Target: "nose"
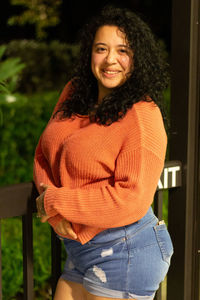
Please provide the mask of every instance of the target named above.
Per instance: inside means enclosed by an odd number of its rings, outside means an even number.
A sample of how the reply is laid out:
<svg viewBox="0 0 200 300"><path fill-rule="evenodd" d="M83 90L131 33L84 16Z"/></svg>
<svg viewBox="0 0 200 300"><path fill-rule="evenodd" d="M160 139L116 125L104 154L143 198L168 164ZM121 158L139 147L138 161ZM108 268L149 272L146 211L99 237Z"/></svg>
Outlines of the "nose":
<svg viewBox="0 0 200 300"><path fill-rule="evenodd" d="M107 54L106 58L106 62L110 64L112 64L116 62L117 56L116 58L116 53L113 51L109 51Z"/></svg>

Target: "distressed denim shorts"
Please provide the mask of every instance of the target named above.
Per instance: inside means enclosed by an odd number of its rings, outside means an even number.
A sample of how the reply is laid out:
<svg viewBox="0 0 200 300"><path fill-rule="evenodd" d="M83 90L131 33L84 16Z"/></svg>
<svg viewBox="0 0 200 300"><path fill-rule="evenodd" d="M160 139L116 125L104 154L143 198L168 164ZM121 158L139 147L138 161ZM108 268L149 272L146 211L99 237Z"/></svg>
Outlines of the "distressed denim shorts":
<svg viewBox="0 0 200 300"><path fill-rule="evenodd" d="M116 228L108 229L100 233L87 243L83 245L79 242L64 238L64 243L67 254L67 258L62 276L60 277L66 280L83 284L86 290L92 294L103 297L125 299L149 300L153 299L161 281L163 281L169 267L173 249L171 239L164 221L159 222L151 208L150 208L145 216L140 220L130 225Z"/></svg>

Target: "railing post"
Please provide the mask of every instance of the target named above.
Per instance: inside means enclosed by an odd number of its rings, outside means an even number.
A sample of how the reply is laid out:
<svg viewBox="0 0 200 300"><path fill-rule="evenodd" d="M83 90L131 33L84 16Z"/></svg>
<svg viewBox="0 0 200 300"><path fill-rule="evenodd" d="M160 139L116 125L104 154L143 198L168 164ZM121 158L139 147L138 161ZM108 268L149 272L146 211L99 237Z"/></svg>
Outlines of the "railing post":
<svg viewBox="0 0 200 300"><path fill-rule="evenodd" d="M55 293L57 282L61 274L61 241L57 238L55 233L53 229L51 227L51 262L52 272L51 270L52 278L51 284L52 290L52 300L53 298Z"/></svg>
<svg viewBox="0 0 200 300"><path fill-rule="evenodd" d="M164 191L160 190L156 192L154 202L154 212L156 216L157 216L159 220L161 220L163 216L163 192Z"/></svg>
<svg viewBox="0 0 200 300"><path fill-rule="evenodd" d="M1 243L1 218L0 220L0 300L2 300L2 255L1 248L2 250Z"/></svg>
<svg viewBox="0 0 200 300"><path fill-rule="evenodd" d="M31 199L29 197L27 208L27 212L26 214L22 216L22 220L23 240L23 275L24 295L24 300L33 300L34 298L34 293L33 272L33 238L32 217L32 205L30 205L31 201L30 202Z"/></svg>

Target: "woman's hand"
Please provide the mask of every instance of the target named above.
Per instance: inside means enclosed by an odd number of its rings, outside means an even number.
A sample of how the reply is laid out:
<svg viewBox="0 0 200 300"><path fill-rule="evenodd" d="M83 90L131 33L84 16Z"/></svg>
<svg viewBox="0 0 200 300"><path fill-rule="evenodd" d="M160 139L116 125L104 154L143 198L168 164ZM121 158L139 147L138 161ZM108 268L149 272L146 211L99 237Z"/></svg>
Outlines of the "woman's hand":
<svg viewBox="0 0 200 300"><path fill-rule="evenodd" d="M44 222L49 218L46 214L44 207L44 199L46 191L48 187L48 185L46 185L42 183L41 182L40 187L41 187L43 192L36 198L37 214L37 216L42 218L41 221ZM44 217L46 218L43 218Z"/></svg>
<svg viewBox="0 0 200 300"><path fill-rule="evenodd" d="M46 214L44 207L44 199L45 193L49 186L45 184L41 183L40 186L42 188L43 192L36 198L37 210L38 211L37 216L40 217L41 217L41 222L43 223L47 221L50 217L47 215ZM73 230L70 222L65 219L63 219L57 224L56 228L55 228L58 234L64 235L68 235L72 237L73 239L77 239L77 235L76 234Z"/></svg>
<svg viewBox="0 0 200 300"><path fill-rule="evenodd" d="M77 239L77 235L76 234L72 228L71 223L65 219L62 220L57 224L56 229L55 227L57 233L61 235L68 235L72 237L73 239Z"/></svg>

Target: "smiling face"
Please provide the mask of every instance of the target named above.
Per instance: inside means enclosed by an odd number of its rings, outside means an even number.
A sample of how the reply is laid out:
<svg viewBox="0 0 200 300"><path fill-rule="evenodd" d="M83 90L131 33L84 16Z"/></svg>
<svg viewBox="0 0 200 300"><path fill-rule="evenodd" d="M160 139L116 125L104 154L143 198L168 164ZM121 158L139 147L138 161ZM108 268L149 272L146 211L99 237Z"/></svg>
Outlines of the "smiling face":
<svg viewBox="0 0 200 300"><path fill-rule="evenodd" d="M106 25L99 28L96 33L92 48L91 64L91 68L94 75L98 82L98 100L102 100L102 98L110 93L112 89L117 87L123 84L127 79L130 75L132 71L133 59L133 53L126 41L125 34L119 30L117 26Z"/></svg>

